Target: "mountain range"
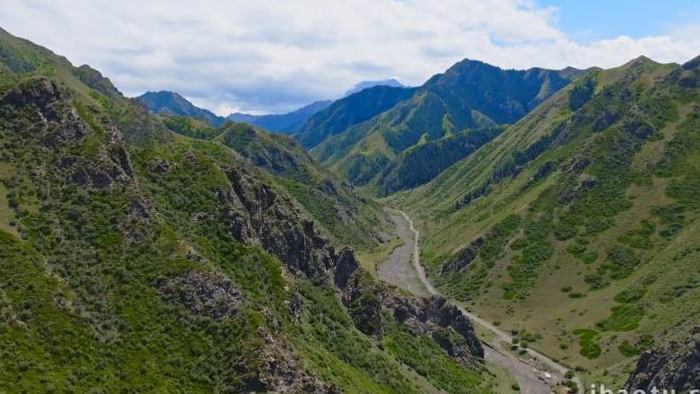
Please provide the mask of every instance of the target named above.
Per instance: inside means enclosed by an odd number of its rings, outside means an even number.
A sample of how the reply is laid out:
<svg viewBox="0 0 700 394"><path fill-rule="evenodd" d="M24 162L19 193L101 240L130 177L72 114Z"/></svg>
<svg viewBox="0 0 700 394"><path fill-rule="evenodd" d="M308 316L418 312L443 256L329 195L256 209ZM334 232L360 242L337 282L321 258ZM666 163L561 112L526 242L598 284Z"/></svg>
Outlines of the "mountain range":
<svg viewBox="0 0 700 394"><path fill-rule="evenodd" d="M434 282L447 295L468 304L473 312L518 335L518 346L533 347L580 370L586 382L604 382L610 387L650 390L654 384L686 391L696 383L700 359L689 351L669 350L668 343L694 343L700 306L698 223L699 166L700 72L697 58L683 65L663 64L641 57L613 70L589 70L551 96L477 150L420 187L391 195L386 203L400 207L416 218L422 234L421 255ZM679 374L658 366L659 357L682 358L674 365Z"/></svg>
<svg viewBox="0 0 700 394"><path fill-rule="evenodd" d="M463 60L417 87L372 85L310 109L292 123L267 117L268 125L294 124L294 135L267 132L257 118L227 120L192 105L175 93L159 92L128 100L102 73L87 66L77 67L50 51L0 29L0 385L18 391L137 391L514 393L544 386L550 391L572 393L596 384L650 392L654 387L686 393L700 385L700 120L700 56L683 64L662 64L641 56L617 68L507 70L475 60ZM419 278L425 289L418 291L411 285Z"/></svg>
<svg viewBox="0 0 700 394"><path fill-rule="evenodd" d="M163 115L194 117L210 123L215 126L220 126L227 120L246 123L257 126L269 131L285 134L296 134L311 116L329 107L334 101L326 100L317 101L290 112L279 114L257 115L237 112L224 117L218 116L210 111L196 106L176 92L164 91L157 92L147 92L136 98L151 112ZM347 96L375 86L381 86L404 87L401 83L394 79L373 81L363 81L357 84L344 95Z"/></svg>
<svg viewBox="0 0 700 394"><path fill-rule="evenodd" d="M242 113L233 113L226 117L229 120L236 122L242 122L263 128L270 131L288 134L293 134L299 131L305 122L316 113L326 108L331 105L332 101L326 100L324 101L317 101L308 105L288 113L282 114L258 115L254 115Z"/></svg>
<svg viewBox="0 0 700 394"><path fill-rule="evenodd" d="M433 76L423 86L411 91L410 96L395 105L354 122L313 125L313 120L328 114L331 108L320 112L309 120L310 132L302 128L299 140L312 150L316 158L357 185L371 185L381 194L412 187L424 182L469 153L496 134L493 129L477 138L465 137L464 131L494 127L515 122L539 104L575 79L583 71L574 69L556 70L535 69L525 70L505 70L477 61L465 60L454 65L444 73ZM437 156L450 157L418 177L412 179L414 172L404 164L411 161L409 157L416 154L415 149L431 152ZM305 132L331 137L314 139L305 138Z"/></svg>

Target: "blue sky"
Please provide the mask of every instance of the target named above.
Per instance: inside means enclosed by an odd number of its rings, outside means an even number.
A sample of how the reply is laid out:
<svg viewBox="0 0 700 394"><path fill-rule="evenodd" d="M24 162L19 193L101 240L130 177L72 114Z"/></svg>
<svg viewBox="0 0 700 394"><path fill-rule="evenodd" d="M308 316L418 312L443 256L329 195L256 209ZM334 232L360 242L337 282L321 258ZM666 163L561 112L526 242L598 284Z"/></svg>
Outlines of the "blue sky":
<svg viewBox="0 0 700 394"><path fill-rule="evenodd" d="M395 78L408 85L418 85L464 58L476 59L507 68L615 67L643 54L660 62L683 62L700 54L700 0L598 1L505 0L217 0L21 0L0 0L0 26L12 33L31 40L69 58L75 64L89 64L107 75L125 95L134 96L149 90L172 90L223 116L231 112L271 113L289 111L319 99L335 99L359 81Z"/></svg>
<svg viewBox="0 0 700 394"><path fill-rule="evenodd" d="M537 0L538 5L549 7L558 7L559 18L553 23L579 42L586 43L597 40L625 35L635 38L640 38L646 36L662 35L680 25L688 25L700 23L700 0L654 0L650 1L618 0L562 0L558 1L550 0Z"/></svg>

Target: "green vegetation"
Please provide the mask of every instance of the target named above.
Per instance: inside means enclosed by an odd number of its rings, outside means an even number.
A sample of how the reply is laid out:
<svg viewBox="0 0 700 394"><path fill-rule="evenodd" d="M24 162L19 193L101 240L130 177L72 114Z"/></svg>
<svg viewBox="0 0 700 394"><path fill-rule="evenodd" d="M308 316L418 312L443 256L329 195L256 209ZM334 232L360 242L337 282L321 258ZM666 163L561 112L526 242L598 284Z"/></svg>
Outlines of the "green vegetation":
<svg viewBox="0 0 700 394"><path fill-rule="evenodd" d="M552 245L547 239L549 234L549 230L546 220L535 220L527 222L524 229L525 236L524 241L524 245L514 257L512 263L508 268L512 282L504 286L504 299L523 298L536 281L539 267L552 256L554 251Z"/></svg>
<svg viewBox="0 0 700 394"><path fill-rule="evenodd" d="M696 69L682 71L679 65L660 65L646 59L638 59L617 69L590 72L535 108L528 115L421 187L391 195L387 201L410 213L422 231L422 253L429 275L445 294L468 302L476 314L505 328L541 333L544 339L530 345L571 365L580 366L596 381L624 381L624 372L634 360L638 337L651 334L658 343L687 335L697 310L693 305L700 301L699 274L691 261L697 258L698 214L697 203L700 155L700 110L696 102L697 86L680 83L684 75L697 74ZM486 266L479 255L476 240L487 242L490 233L515 213L521 219L510 231L492 266ZM568 340L565 333L576 332L583 352L576 354L559 346ZM576 331L598 321L596 330Z"/></svg>
<svg viewBox="0 0 700 394"><path fill-rule="evenodd" d="M468 364L446 353L431 337L411 333L396 325L397 342L432 359L415 361L416 370L401 362L416 356L391 352L379 340L360 331L361 324L349 314L377 296L360 288L356 302L346 309L333 285L331 266L338 259L325 236L344 231L348 237L333 242L372 245L375 233L361 227L381 231L381 211L322 170L294 142L229 123L216 131L188 118L154 116L121 95L95 70L72 67L66 60L0 30L0 189L3 195L0 208L0 386L19 392L145 391L150 392L237 392L277 390L277 385L291 385L290 391L313 391L334 387L345 392L435 392L437 387L449 387L448 374L477 392L489 389L492 379L477 363ZM313 221L317 216L329 233L325 235ZM359 228L355 234L332 221ZM392 316L379 316L377 323L394 321ZM331 216L341 208L346 215Z"/></svg>
<svg viewBox="0 0 700 394"><path fill-rule="evenodd" d="M632 357L636 356L649 349L653 346L655 342L652 336L646 335L642 335L635 344L630 343L628 340L624 340L618 347L620 353L627 357Z"/></svg>
<svg viewBox="0 0 700 394"><path fill-rule="evenodd" d="M205 121L195 118L184 116L178 116L174 115L170 116L166 115L162 117L163 122L167 128L179 134L198 139L212 139L220 133L218 129Z"/></svg>
<svg viewBox="0 0 700 394"><path fill-rule="evenodd" d="M301 140L309 147L314 147L314 155L326 165L335 169L353 183L386 194L423 184L460 159L467 156L486 141L475 144L460 131L481 129L514 122L520 119L533 107L568 84L579 73L539 69L523 71L505 70L477 61L464 60L426 82L422 87L410 91L410 95L363 119L362 123L343 121L357 116L358 109L348 106L335 110L333 105L318 115L319 121L311 117L306 134L302 129ZM382 150L367 150L373 146L383 146ZM494 132L483 135L489 139L495 137ZM421 160L428 155L432 156L430 161Z"/></svg>
<svg viewBox="0 0 700 394"><path fill-rule="evenodd" d="M639 327L639 323L644 318L645 310L641 305L630 305L626 304L624 305L619 305L612 308L612 313L609 318L598 323L597 326L604 331L632 331Z"/></svg>
<svg viewBox="0 0 700 394"><path fill-rule="evenodd" d="M600 337L600 333L595 330L589 329L579 329L572 332L579 337L580 354L585 357L589 359L594 359L598 358L602 354L602 350L598 342Z"/></svg>
<svg viewBox="0 0 700 394"><path fill-rule="evenodd" d="M414 369L418 374L427 378L438 388L451 393L468 393L485 391L483 379L478 374L466 370L456 362L450 359L443 349L430 339L424 337L417 341L414 336L397 327L393 327L390 334L383 340L386 348L402 362Z"/></svg>
<svg viewBox="0 0 700 394"><path fill-rule="evenodd" d="M459 300L466 301L474 298L485 284L488 275L498 259L502 258L505 250L505 246L515 230L519 227L521 220L518 215L510 215L490 230L485 236L474 241L444 265L441 272L441 276L437 278L437 283L444 286L449 286L451 294Z"/></svg>
<svg viewBox="0 0 700 394"><path fill-rule="evenodd" d="M425 183L432 179L448 167L467 156L502 132L503 128L489 128L464 131L456 134L451 133L442 138L416 145L402 152L383 172L378 182L381 194L385 195L401 190L415 187Z"/></svg>

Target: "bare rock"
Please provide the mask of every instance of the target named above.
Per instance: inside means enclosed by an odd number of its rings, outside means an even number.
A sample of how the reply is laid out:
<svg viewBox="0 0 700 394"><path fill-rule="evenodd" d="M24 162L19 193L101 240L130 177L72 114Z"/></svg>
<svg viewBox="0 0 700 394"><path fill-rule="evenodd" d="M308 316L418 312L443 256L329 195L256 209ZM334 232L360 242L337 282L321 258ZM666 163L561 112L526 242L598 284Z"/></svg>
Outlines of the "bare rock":
<svg viewBox="0 0 700 394"><path fill-rule="evenodd" d="M55 81L44 77L38 77L23 82L0 98L0 105L10 105L16 108L33 107L45 115L48 120L54 120L58 118L58 113L55 109L54 105L62 99L66 94Z"/></svg>
<svg viewBox="0 0 700 394"><path fill-rule="evenodd" d="M626 384L627 391L643 390L650 393L653 388L671 391L683 392L700 388L700 327L696 327L688 339L682 342L672 342L663 347L647 351L640 356L634 371L629 378Z"/></svg>
<svg viewBox="0 0 700 394"><path fill-rule="evenodd" d="M244 392L304 393L335 394L341 393L335 386L327 384L305 370L287 342L282 338L264 329L260 329L259 333L265 342L264 346L260 351L261 364L255 370L250 372L245 382Z"/></svg>
<svg viewBox="0 0 700 394"><path fill-rule="evenodd" d="M235 317L243 301L242 294L226 276L216 272L210 272L190 271L182 275L156 284L158 290L168 301L181 304L194 316L218 320Z"/></svg>
<svg viewBox="0 0 700 394"><path fill-rule="evenodd" d="M263 183L237 169L231 168L227 172L232 185L231 190L219 192L219 197L222 203L222 218L229 226L231 233L240 241L247 244L258 245L284 262L291 272L302 273L309 278L318 282L327 282L330 278L339 258L329 239L318 230L313 222L306 219L300 209L290 200Z"/></svg>

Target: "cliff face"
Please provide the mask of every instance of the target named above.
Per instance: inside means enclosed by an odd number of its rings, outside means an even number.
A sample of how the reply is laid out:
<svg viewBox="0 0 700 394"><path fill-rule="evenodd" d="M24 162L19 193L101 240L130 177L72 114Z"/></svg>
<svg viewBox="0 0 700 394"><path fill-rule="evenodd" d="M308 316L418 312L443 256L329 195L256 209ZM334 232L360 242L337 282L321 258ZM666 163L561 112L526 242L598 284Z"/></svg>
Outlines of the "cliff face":
<svg viewBox="0 0 700 394"><path fill-rule="evenodd" d="M450 304L442 297L423 298L400 295L397 289L384 283L374 282L363 269L357 268L350 277L345 286L340 286L343 300L359 330L375 338L381 338L393 322L405 328L414 335L425 335L430 337L451 356L465 365L476 367L483 363L484 351L471 323L458 308Z"/></svg>
<svg viewBox="0 0 700 394"><path fill-rule="evenodd" d="M700 328L696 327L689 338L681 342L673 342L663 347L644 352L638 361L635 369L628 380L626 386L629 391L642 390L649 392L655 387L660 390L675 390L680 393L694 389L700 389Z"/></svg>
<svg viewBox="0 0 700 394"><path fill-rule="evenodd" d="M227 223L233 235L242 242L260 246L284 261L290 271L305 276L318 283L334 284L341 293L342 300L358 328L366 334L380 339L384 333L387 317L399 324L404 325L414 334L431 336L449 355L470 366L476 366L483 360L483 350L470 321L455 307L447 303L444 298L434 297L427 299L398 295L398 290L385 284L376 282L359 265L352 250L345 248L339 251L334 248L329 240L301 212L290 199L239 170L231 168L226 171L232 185L231 190L219 194L222 206L222 220Z"/></svg>

